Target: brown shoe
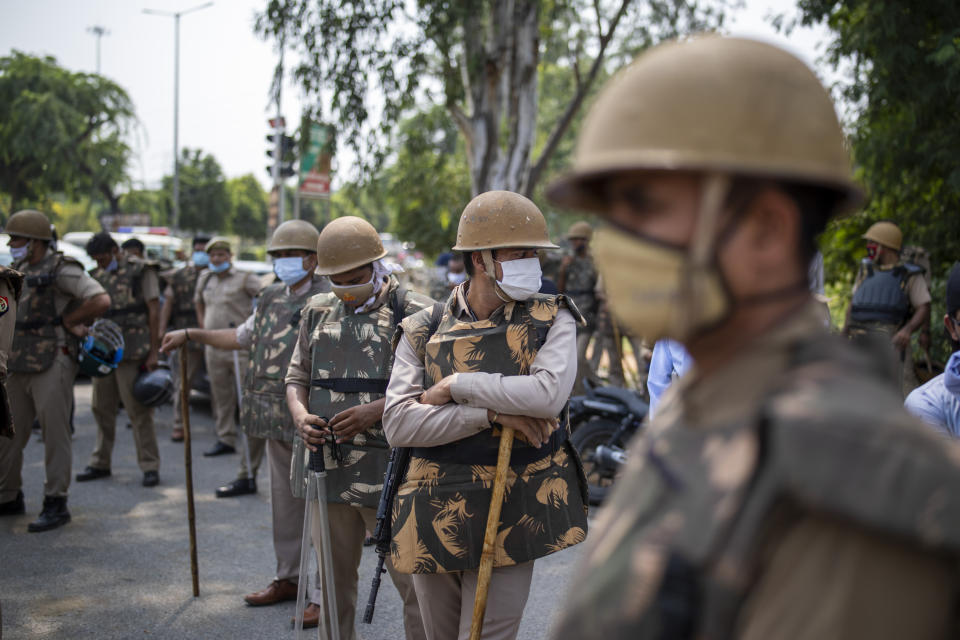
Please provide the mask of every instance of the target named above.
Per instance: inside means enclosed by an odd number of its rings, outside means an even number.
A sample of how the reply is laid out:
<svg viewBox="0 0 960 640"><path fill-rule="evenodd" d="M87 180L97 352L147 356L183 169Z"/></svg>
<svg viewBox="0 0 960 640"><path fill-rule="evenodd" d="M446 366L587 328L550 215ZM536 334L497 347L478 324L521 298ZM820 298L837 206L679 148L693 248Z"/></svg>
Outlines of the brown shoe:
<svg viewBox="0 0 960 640"><path fill-rule="evenodd" d="M297 594L297 584L285 579L275 580L265 589L245 596L244 599L249 606L266 606L289 600L296 600Z"/></svg>
<svg viewBox="0 0 960 640"><path fill-rule="evenodd" d="M310 602L304 611L303 627L304 629L311 628L316 628L319 624L321 612L321 606ZM292 619L295 625L295 618Z"/></svg>
<svg viewBox="0 0 960 640"><path fill-rule="evenodd" d="M176 442L180 442L184 441L184 430L181 428L176 428L176 427L172 430L171 437L171 441Z"/></svg>

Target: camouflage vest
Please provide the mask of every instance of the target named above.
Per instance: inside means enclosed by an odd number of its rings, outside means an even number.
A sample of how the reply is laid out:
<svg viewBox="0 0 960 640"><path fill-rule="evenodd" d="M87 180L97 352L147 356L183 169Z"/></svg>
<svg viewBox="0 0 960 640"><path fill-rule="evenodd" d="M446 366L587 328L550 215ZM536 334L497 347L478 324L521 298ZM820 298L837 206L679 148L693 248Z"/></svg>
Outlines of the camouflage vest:
<svg viewBox="0 0 960 640"><path fill-rule="evenodd" d="M192 328L197 326L196 308L194 302L194 296L198 279L203 270L191 264L175 271L171 276L169 282L174 295L174 304L171 312L170 329L177 329Z"/></svg>
<svg viewBox="0 0 960 640"><path fill-rule="evenodd" d="M558 624L552 638L602 637L608 640L733 639L742 605L758 576L770 536L810 513L848 522L857 529L877 532L919 548L960 557L960 494L950 488L960 484L960 460L928 429L907 415L868 357L836 339L818 333L791 344L793 359L762 401L731 424L705 427L683 423L684 415L635 440L629 447L630 459L606 505Z"/></svg>
<svg viewBox="0 0 960 640"><path fill-rule="evenodd" d="M13 266L24 274L24 294L18 305L15 332L8 368L9 372L28 373L37 373L45 371L53 364L58 349L58 336L57 327L62 321L57 314L55 302L55 280L62 265L70 263L82 268L80 263L57 252L48 254L40 263L31 265L24 260Z"/></svg>
<svg viewBox="0 0 960 640"><path fill-rule="evenodd" d="M305 310L305 321L310 335L311 385L309 396L309 410L311 414L329 418L346 409L375 401L384 397L393 361L392 339L400 318L395 318L392 301L397 301L401 315L405 317L434 304L430 298L411 292L398 296L399 283L392 277L387 303L369 312L357 314L350 312L333 293L320 294L311 299ZM377 508L389 454L389 446L384 435L382 424L378 422L373 428L355 437L352 444L340 444L345 459L340 465L330 457L330 447L323 447L327 472L327 501L362 507ZM306 449L297 437L294 442L292 478L301 480L293 483L294 496L303 497L306 477Z"/></svg>
<svg viewBox="0 0 960 640"><path fill-rule="evenodd" d="M253 339L249 362L244 380L244 395L241 405L240 423L245 432L253 436L290 442L294 440L295 427L286 404L284 378L297 341L302 308L307 299L317 294L329 291L329 284L326 278L314 276L309 292L301 296L290 296L284 283L274 284L261 291L254 322Z"/></svg>
<svg viewBox="0 0 960 640"><path fill-rule="evenodd" d="M392 559L396 570L405 573L440 573L477 569L480 561L500 431L496 426L448 445L412 449L409 470L394 502ZM564 410L561 427L540 451L519 439L513 445L510 474L496 543L494 566L503 567L531 561L584 541L587 530L586 483L578 456L567 440L570 425ZM580 315L565 296L536 295L524 303L511 303L498 308L486 321L462 322L453 315L454 296L448 301L436 333L428 340L429 310L405 320L400 328L425 364L425 388L456 372L496 372L505 375L526 375L559 310L566 305L577 319Z"/></svg>
<svg viewBox="0 0 960 640"><path fill-rule="evenodd" d="M598 274L592 258L588 256L582 257L574 255L572 262L565 269L565 294L572 298L576 305L590 326L594 325L597 309L597 302L595 290L598 278Z"/></svg>
<svg viewBox="0 0 960 640"><path fill-rule="evenodd" d="M111 308L104 316L121 326L124 339L124 362L145 360L150 348L150 338L147 305L142 293L142 280L146 269L155 267L138 260L131 260L119 257L117 270L111 272L97 267L90 271L91 276L101 284L109 295L111 300Z"/></svg>

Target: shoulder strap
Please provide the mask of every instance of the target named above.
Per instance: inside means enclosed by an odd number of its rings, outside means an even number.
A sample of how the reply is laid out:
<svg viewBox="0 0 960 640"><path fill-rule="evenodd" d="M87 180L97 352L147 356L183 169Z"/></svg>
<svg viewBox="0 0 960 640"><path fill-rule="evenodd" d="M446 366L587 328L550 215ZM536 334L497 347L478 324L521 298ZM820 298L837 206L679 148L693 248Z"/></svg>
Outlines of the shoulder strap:
<svg viewBox="0 0 960 640"><path fill-rule="evenodd" d="M389 293L389 302L393 317L395 328L398 327L405 316L404 311L406 300L406 288L398 282L398 287Z"/></svg>
<svg viewBox="0 0 960 640"><path fill-rule="evenodd" d="M445 304L442 302L435 302L432 307L431 314L426 336L427 342L435 334L439 327L442 317Z"/></svg>

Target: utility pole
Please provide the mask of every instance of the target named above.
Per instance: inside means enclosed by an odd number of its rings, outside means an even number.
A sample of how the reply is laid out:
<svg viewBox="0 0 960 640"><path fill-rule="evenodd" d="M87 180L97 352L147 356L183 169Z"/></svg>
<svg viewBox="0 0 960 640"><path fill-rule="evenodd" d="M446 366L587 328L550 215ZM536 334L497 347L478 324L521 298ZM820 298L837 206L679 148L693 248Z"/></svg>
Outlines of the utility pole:
<svg viewBox="0 0 960 640"><path fill-rule="evenodd" d="M110 34L110 31L104 27L99 25L95 25L87 28L87 31L96 37L96 71L97 75L101 75L101 40L103 36Z"/></svg>
<svg viewBox="0 0 960 640"><path fill-rule="evenodd" d="M179 152L178 129L179 103L179 50L180 16L195 12L215 4L211 1L180 12L171 12L148 9L143 9L144 14L157 15L174 18L175 26L174 69L174 169L173 192L173 214L172 225L174 229L179 229L180 214L179 183Z"/></svg>

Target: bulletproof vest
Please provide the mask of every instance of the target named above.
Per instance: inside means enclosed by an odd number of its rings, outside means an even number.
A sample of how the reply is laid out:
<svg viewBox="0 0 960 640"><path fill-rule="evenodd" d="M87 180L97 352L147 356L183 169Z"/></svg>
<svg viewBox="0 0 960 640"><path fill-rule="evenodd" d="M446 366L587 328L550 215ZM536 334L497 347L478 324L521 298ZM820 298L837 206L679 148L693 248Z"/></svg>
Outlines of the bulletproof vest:
<svg viewBox="0 0 960 640"><path fill-rule="evenodd" d="M47 370L54 362L58 345L57 327L63 321L57 314L55 303L55 283L58 271L64 264L71 263L83 268L80 263L55 252L47 255L39 263L31 265L25 260L13 266L24 274L24 293L18 305L14 339L7 369L12 372L37 373Z"/></svg>
<svg viewBox="0 0 960 640"><path fill-rule="evenodd" d="M244 379L244 396L241 405L240 425L248 434L258 437L293 442L295 427L285 401L285 375L297 341L303 304L309 298L317 294L329 291L328 280L314 275L309 292L302 296L291 296L284 284L274 284L262 290L254 319L253 340L249 362Z"/></svg>
<svg viewBox="0 0 960 640"><path fill-rule="evenodd" d="M111 307L104 316L121 327L124 339L124 347L123 362L144 360L149 353L150 343L148 308L141 289L145 268L153 268L140 261L121 258L117 258L118 268L112 272L98 267L91 270L91 274L104 288L111 298Z"/></svg>
<svg viewBox="0 0 960 640"><path fill-rule="evenodd" d="M891 269L881 269L869 267L866 275L854 294L851 303L851 320L860 323L879 323L899 326L907 319L910 311L910 301L906 288L909 277L922 274L922 268L909 264L900 264Z"/></svg>
<svg viewBox="0 0 960 640"><path fill-rule="evenodd" d="M629 445L629 461L605 507L606 519L585 552L586 565L556 627L558 638L601 637L611 640L648 639L733 638L743 602L763 567L761 562L774 531L786 531L807 514L822 516L923 549L960 556L960 495L945 489L960 483L960 464L931 431L906 414L898 399L875 372L875 362L838 339L817 333L793 344L793 361L779 377L765 399L728 424L704 426L684 424L682 411L673 423L654 426Z"/></svg>
<svg viewBox="0 0 960 640"><path fill-rule="evenodd" d="M196 310L194 299L197 283L201 270L193 265L188 265L174 272L169 283L174 294L174 302L170 320L171 328L178 329L191 328L197 326Z"/></svg>
<svg viewBox="0 0 960 640"><path fill-rule="evenodd" d="M473 569L479 567L500 433L498 424L445 446L413 448L407 477L394 502L393 563L402 573L440 573ZM586 537L586 485L579 458L567 439L570 427L564 414L560 427L541 450L515 438L510 462L512 473L503 504L493 566L502 567L531 561L581 542ZM429 337L430 310L404 320L400 329L423 361L425 369L425 388L456 372L479 372L526 375L561 307L569 306L576 319L580 316L565 296L536 295L524 302L511 302L494 311L486 321L460 321L452 314L456 298L449 300L436 332Z"/></svg>
<svg viewBox="0 0 960 640"><path fill-rule="evenodd" d="M386 303L370 312L353 314L333 293L318 294L310 300L303 319L309 332L311 378L308 407L311 414L327 418L352 407L372 402L384 397L393 360L392 339L397 325L402 318L432 304L432 300L416 293L402 291L396 279L392 277ZM390 449L379 421L370 429L354 438L353 442L340 444L345 459L340 464L330 456L330 447L323 447L327 471L327 497L329 501L373 508L377 507ZM303 491L302 482L296 482L297 478L305 479L305 449L300 438L294 440L294 494L300 497Z"/></svg>

